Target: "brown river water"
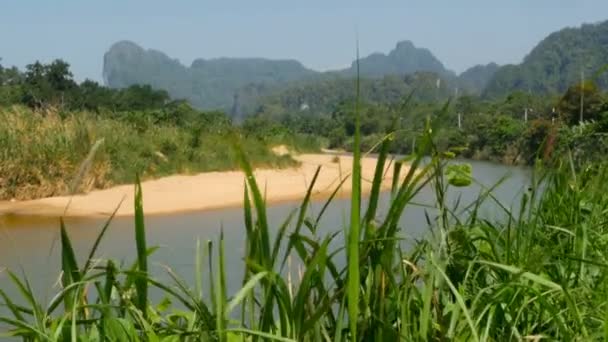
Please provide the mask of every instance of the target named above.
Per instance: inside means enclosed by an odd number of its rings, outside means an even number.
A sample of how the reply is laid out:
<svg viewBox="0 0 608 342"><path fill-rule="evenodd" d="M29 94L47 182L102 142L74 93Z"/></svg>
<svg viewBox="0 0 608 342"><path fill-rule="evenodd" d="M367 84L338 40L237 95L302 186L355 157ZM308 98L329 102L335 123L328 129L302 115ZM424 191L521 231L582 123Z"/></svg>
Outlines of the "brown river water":
<svg viewBox="0 0 608 342"><path fill-rule="evenodd" d="M161 246L151 257L149 264L154 275L161 279L167 279L164 265L168 266L185 279L194 283L194 261L197 238L202 242L209 240L217 241L223 228L229 293L233 293L240 287L242 279L244 244L243 210L239 208L225 209L146 217L147 238L148 246ZM60 271L59 218L13 217L0 217L0 269L10 269L19 274L26 274L40 302L47 303L58 290L57 282ZM527 168L506 166L487 162L467 161L472 164L475 181L489 188L505 176L506 180L494 191L494 195L506 206L516 208L522 192L528 189L531 171ZM129 265L135 260L134 226L132 217L115 218L100 246L97 256L104 259L112 258ZM103 224L100 219L68 219L66 223L74 248L81 263L89 252ZM429 231L424 215L425 207L412 205L407 208L401 219L402 236L409 240L422 237ZM349 199L338 199L333 202L321 221L321 233L341 231L348 221L349 213ZM475 200L482 188L479 184L463 188L451 188L448 194L451 203L460 198L461 208ZM270 224L275 230L299 203L283 203L269 206L268 213ZM14 289L5 272L0 272L0 287L20 302ZM480 213L489 218L496 218L501 212L495 204L486 203ZM417 203L433 203L433 190L428 186L416 198ZM379 214L386 212L389 194L385 193L382 197ZM319 201L312 204L311 213L316 216L324 202Z"/></svg>

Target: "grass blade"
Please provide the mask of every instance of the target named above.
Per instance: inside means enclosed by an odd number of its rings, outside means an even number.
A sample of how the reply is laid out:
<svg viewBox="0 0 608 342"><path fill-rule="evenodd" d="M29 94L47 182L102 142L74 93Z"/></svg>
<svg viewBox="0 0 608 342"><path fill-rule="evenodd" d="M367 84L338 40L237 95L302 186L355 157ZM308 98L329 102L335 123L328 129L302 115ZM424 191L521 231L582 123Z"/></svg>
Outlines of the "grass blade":
<svg viewBox="0 0 608 342"><path fill-rule="evenodd" d="M216 329L220 337L219 340L221 342L227 340L226 327L226 284L225 275L224 252L223 229L220 234L220 238L218 252L218 266L219 276L217 277L216 292L217 299L216 300Z"/></svg>
<svg viewBox="0 0 608 342"><path fill-rule="evenodd" d="M437 265L432 258L431 261L436 270L442 277L446 281L460 308L465 317L471 331L472 336L474 341L479 341L479 337L476 330L475 325L470 315L469 311L463 298L459 291L455 287L443 270Z"/></svg>
<svg viewBox="0 0 608 342"><path fill-rule="evenodd" d="M138 268L139 274L135 280L135 285L137 290L136 299L136 306L141 312L145 319L147 315L148 290L147 279L148 268L147 263L147 250L143 206L142 189L139 176L136 176L135 193L135 198L134 202L135 210L135 237L137 253Z"/></svg>
<svg viewBox="0 0 608 342"><path fill-rule="evenodd" d="M378 206L380 192L384 174L384 170L390 144L390 139L387 138L383 140L381 147L380 153L377 159L377 162L371 190L368 208L366 214L365 222L367 223L372 221L375 217Z"/></svg>
<svg viewBox="0 0 608 342"><path fill-rule="evenodd" d="M91 249L88 257L82 272L84 275L91 268L92 261L101 241L115 216L117 212L121 206L125 198L124 196L110 216L106 221L103 226L95 241L93 246Z"/></svg>
<svg viewBox="0 0 608 342"><path fill-rule="evenodd" d="M267 272L261 272L253 276L248 281L239 291L227 305L226 310L226 314L229 314L235 307L241 303L244 299L253 289L259 282L263 278L267 275ZM226 317L227 320L230 317Z"/></svg>
<svg viewBox="0 0 608 342"><path fill-rule="evenodd" d="M80 273L77 264L76 257L66 230L63 218L60 218L61 251L62 269L63 274L62 279L62 284L63 288L68 288L72 283L80 282ZM73 296L67 293L64 297L64 304L66 312L70 312L75 304L73 299L77 298L77 294Z"/></svg>
<svg viewBox="0 0 608 342"><path fill-rule="evenodd" d="M547 287L557 291L563 292L563 288L558 284L546 278L523 270L519 268L514 266L506 265L488 261L479 260L477 263L488 265L497 268L501 269L510 273L529 280L533 282Z"/></svg>
<svg viewBox="0 0 608 342"><path fill-rule="evenodd" d="M355 116L355 128L353 157L352 178L351 210L350 227L348 234L348 247L347 251L348 263L348 290L347 288L349 325L352 341L357 341L357 319L359 316L359 287L360 283L359 256L360 230L361 183L360 138L360 113L359 109L360 93L359 64L359 50L357 41L357 68L356 91Z"/></svg>

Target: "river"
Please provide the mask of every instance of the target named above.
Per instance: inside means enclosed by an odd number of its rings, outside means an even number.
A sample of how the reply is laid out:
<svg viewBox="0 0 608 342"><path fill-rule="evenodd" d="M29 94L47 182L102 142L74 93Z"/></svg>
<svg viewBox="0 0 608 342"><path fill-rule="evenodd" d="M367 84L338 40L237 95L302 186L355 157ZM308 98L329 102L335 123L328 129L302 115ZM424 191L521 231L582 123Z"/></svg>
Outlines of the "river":
<svg viewBox="0 0 608 342"><path fill-rule="evenodd" d="M227 280L230 293L239 288L242 280L244 241L245 234L242 208L232 208L217 210L146 217L148 246L161 246L152 256L149 263L153 273L161 278L165 277L164 265L168 266L187 280L193 280L193 273L196 241L218 240L220 231L223 227L226 252ZM57 291L57 280L60 268L59 223L57 218L11 217L0 217L0 269L7 268L20 273L25 272L41 303L47 303ZM474 178L478 184L463 188L451 188L448 194L452 203L460 197L461 208L475 200L482 188L492 186L504 177L505 181L492 192L507 207L516 207L522 192L529 186L530 172L528 168L514 167L485 162L467 161L472 164ZM122 217L115 219L100 246L98 257L121 260L129 265L135 258L133 218ZM69 219L66 223L73 245L81 261L88 252L104 223L99 219ZM408 206L401 220L402 235L410 239L422 237L428 230L422 206ZM324 232L342 230L349 217L349 199L334 200L321 222ZM268 207L268 216L272 227L278 227L292 209L297 208L299 203L282 203ZM416 202L427 203L433 201L433 190L427 186L416 198ZM482 209L482 214L488 218L498 217L500 210L489 202ZM0 287L10 294L16 293L4 271L0 276ZM318 213L323 203L319 201L312 204L312 213ZM383 194L382 202L386 204L389 194ZM381 205L379 213L386 209L386 205Z"/></svg>

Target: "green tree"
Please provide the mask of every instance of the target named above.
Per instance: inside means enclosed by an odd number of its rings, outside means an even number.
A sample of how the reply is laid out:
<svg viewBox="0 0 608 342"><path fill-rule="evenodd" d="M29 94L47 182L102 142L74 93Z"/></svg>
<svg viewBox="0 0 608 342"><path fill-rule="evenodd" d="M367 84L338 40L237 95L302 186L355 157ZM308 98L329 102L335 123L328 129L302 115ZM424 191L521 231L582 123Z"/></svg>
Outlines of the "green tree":
<svg viewBox="0 0 608 342"><path fill-rule="evenodd" d="M531 164L535 158L541 158L547 161L551 156L551 154L555 148L558 124L546 119L537 119L530 122L523 134L521 144L521 150L527 163Z"/></svg>
<svg viewBox="0 0 608 342"><path fill-rule="evenodd" d="M120 91L114 99L115 105L117 110L144 110L148 109L161 108L169 102L170 98L167 92L163 90L156 90L148 85L134 85Z"/></svg>
<svg viewBox="0 0 608 342"><path fill-rule="evenodd" d="M87 79L79 85L77 92L75 94L75 98L73 101L73 107L99 112L103 108L111 109L114 105L113 98L115 91L100 85L97 82Z"/></svg>
<svg viewBox="0 0 608 342"><path fill-rule="evenodd" d="M19 102L23 96L21 83L23 78L21 73L16 67L6 68L0 64L0 105L9 105L14 104Z"/></svg>
<svg viewBox="0 0 608 342"><path fill-rule="evenodd" d="M70 105L71 93L77 86L72 74L69 70L69 64L61 60L55 60L50 64L46 65L36 61L35 63L27 65L24 77L24 95L23 102L30 107L39 108L48 105L63 106Z"/></svg>
<svg viewBox="0 0 608 342"><path fill-rule="evenodd" d="M594 82L588 81L584 83L571 86L561 98L558 105L558 111L563 121L570 125L575 125L582 121L596 120L599 119L599 114L608 109L602 94L597 86Z"/></svg>

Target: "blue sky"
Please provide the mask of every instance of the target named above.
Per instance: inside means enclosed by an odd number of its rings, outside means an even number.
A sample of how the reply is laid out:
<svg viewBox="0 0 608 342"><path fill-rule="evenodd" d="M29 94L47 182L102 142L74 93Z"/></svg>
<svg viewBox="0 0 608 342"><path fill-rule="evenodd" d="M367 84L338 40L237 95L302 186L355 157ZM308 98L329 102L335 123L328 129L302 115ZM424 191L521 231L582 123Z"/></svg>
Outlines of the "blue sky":
<svg viewBox="0 0 608 342"><path fill-rule="evenodd" d="M298 2L286 0L229 0L217 1L195 0L97 0L2 0L0 7L0 55L3 65L23 66L36 60L49 61L55 58L62 58L70 63L77 80L89 78L101 80L103 54L113 42L124 39L131 40L145 47L160 50L188 65L197 57L209 58L222 56L237 57L293 58L314 69L323 70L348 66L354 58L356 31L360 33L361 56L374 52L388 52L400 40L412 40L416 45L428 48L449 68L459 72L473 65L493 61L501 64L519 62L534 45L548 34L563 27L608 19L608 0L505 0L499 1L477 0L384 1L380 0L311 0Z"/></svg>

